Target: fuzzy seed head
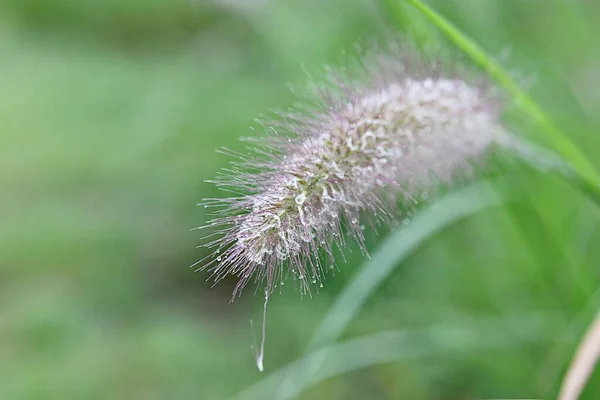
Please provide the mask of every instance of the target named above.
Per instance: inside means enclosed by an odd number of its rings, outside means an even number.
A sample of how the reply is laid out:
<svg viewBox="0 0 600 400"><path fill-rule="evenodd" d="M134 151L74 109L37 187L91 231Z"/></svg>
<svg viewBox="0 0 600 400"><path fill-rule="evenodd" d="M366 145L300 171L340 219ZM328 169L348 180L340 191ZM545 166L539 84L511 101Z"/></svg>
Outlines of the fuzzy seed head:
<svg viewBox="0 0 600 400"><path fill-rule="evenodd" d="M472 162L481 158L503 132L497 120L497 108L486 89L450 73L446 76L420 62L417 74L409 74L401 58L388 57L363 68L368 76L354 81L349 77L331 79L332 84L319 92L322 109L282 115L280 123L268 125L268 133L253 149L256 157L241 156L242 162L236 163L224 180L215 181L218 186L240 193L238 197L207 200L206 205L216 207L215 218L207 226L217 230L205 245L214 251L200 268L209 268L217 282L229 273L240 277L234 296L252 279L265 284L269 294L291 274L298 283L302 293L310 293L314 283L320 285L328 265L333 263L333 246L343 250L345 242L343 230L356 240L364 251L361 217L368 216L377 221L394 219L397 199L410 203L438 182L450 182L456 173L467 170Z"/></svg>

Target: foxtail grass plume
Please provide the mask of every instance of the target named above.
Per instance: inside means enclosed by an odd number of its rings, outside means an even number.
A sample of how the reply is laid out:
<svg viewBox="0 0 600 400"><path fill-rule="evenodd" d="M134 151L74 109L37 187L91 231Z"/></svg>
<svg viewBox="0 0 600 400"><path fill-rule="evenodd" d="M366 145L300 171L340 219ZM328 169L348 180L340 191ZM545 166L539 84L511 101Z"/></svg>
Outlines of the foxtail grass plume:
<svg viewBox="0 0 600 400"><path fill-rule="evenodd" d="M266 297L290 276L299 284L301 293L310 293L319 288L327 270L333 263L333 247L344 249L346 236L355 239L364 251L364 219L374 222L394 222L398 201L410 203L424 196L440 183L451 183L456 176L471 170L472 165L484 159L491 146L504 135L498 120L499 103L489 86L471 79L457 69L444 67L440 61L410 49L403 48L366 54L360 64L341 71L328 71L325 84L312 91L315 106L297 107L293 112L278 114L278 118L266 125L266 133L260 138L250 139L252 146L248 156L229 152L238 159L213 182L220 188L234 193L234 197L204 200L205 207L214 207L213 218L205 227L213 231L204 244L212 253L196 264L212 273L216 282L230 274L239 277L233 296L239 295L249 280L265 285Z"/></svg>

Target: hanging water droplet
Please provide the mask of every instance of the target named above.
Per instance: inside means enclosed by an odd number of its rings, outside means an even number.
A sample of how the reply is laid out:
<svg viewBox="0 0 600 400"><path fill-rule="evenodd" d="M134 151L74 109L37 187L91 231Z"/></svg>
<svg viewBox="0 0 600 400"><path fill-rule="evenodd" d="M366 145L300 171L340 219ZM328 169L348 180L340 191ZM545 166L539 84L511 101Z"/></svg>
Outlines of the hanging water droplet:
<svg viewBox="0 0 600 400"><path fill-rule="evenodd" d="M358 220L355 218L354 218L350 221L354 224L358 223Z"/></svg>
<svg viewBox="0 0 600 400"><path fill-rule="evenodd" d="M321 288L323 288L323 283L320 283L319 286Z"/></svg>
<svg viewBox="0 0 600 400"><path fill-rule="evenodd" d="M316 284L317 281L316 278L313 277L312 279L312 283L315 284Z"/></svg>
<svg viewBox="0 0 600 400"><path fill-rule="evenodd" d="M221 255L220 257L219 255L216 259L217 261L221 261L222 259Z"/></svg>
<svg viewBox="0 0 600 400"><path fill-rule="evenodd" d="M364 231L366 229L365 225L361 225L360 228L360 229Z"/></svg>

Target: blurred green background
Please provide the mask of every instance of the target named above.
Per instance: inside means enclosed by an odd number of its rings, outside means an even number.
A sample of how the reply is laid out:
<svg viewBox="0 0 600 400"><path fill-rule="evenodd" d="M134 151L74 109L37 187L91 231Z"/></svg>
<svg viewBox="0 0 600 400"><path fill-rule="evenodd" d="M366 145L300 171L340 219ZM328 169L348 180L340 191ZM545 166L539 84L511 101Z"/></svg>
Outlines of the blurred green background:
<svg viewBox="0 0 600 400"><path fill-rule="evenodd" d="M252 360L250 319L259 320L263 300L249 291L232 305L228 303L235 280L227 280L212 289L206 273L194 273L187 267L207 254L196 247L201 235L188 230L205 222L204 209L194 205L203 198L220 194L205 182L230 160L214 151L222 146L243 150L237 138L248 135L254 118L273 109L286 109L296 100L286 85L300 86L325 64L340 65L344 48L390 31L435 32L408 7L401 7L398 15L374 0L194 0L0 0L0 399L225 399L299 357L331 302L357 270L363 258L355 251L315 299L302 298L291 288L270 300L265 374L258 373ZM396 269L392 277L372 297L343 336L349 338L368 333L451 322L520 315L553 315L530 342L458 353L432 351L425 357L413 357L336 376L303 392L302 399L390 399L553 398L578 341L600 303L596 291L600 283L600 213L572 188L541 174L528 174L524 201L478 213L432 237ZM598 166L600 146L600 3L595 1L523 0L437 0L430 3L494 55L509 47L508 68L536 80L527 90ZM542 133L532 122L510 110L512 124L543 144ZM584 394L584 399L600 399L600 376L597 372ZM368 232L369 249L375 249L382 238Z"/></svg>

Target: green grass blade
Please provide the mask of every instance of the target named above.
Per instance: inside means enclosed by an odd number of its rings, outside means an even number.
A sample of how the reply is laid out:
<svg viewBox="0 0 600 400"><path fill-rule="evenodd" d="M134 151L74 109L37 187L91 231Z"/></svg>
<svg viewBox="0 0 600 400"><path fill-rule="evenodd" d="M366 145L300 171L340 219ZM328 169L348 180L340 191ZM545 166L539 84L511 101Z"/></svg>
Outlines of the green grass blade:
<svg viewBox="0 0 600 400"><path fill-rule="evenodd" d="M486 208L501 204L503 200L490 182L476 184L450 194L441 199L428 209L419 212L408 227L396 231L382 244L377 252L360 268L358 273L337 298L325 317L308 345L311 350L334 342L345 329L354 316L368 298L377 288L393 271L396 266L403 260L418 246L438 231L464 217L473 214Z"/></svg>
<svg viewBox="0 0 600 400"><path fill-rule="evenodd" d="M404 259L418 246L438 231L462 218L487 208L501 204L503 200L490 182L483 182L468 187L445 196L429 208L418 213L409 226L399 229L390 235L371 259L359 268L359 272L337 297L320 324L308 345L307 350L310 351L327 346L336 341L366 301L399 264ZM304 367L301 374L289 375L281 384L281 389L278 398L287 399L290 395L290 388L294 388L298 380L303 381L310 380L320 368L324 358L312 357L312 364Z"/></svg>
<svg viewBox="0 0 600 400"><path fill-rule="evenodd" d="M320 349L309 354L274 373L235 396L235 400L283 398L295 397L304 390L326 379L373 365L401 360L414 359L442 354L468 354L494 348L507 348L528 343L537 343L554 339L552 326L556 324L556 316L551 314L532 314L534 315L493 318L476 321L468 320L457 323L441 323L426 328L376 333ZM281 396L280 383L289 377L295 377L285 396ZM316 374L306 376L305 371L316 363L321 364Z"/></svg>
<svg viewBox="0 0 600 400"><path fill-rule="evenodd" d="M524 92L502 67L491 59L476 43L460 31L448 20L420 0L406 0L417 9L436 26L452 41L503 86L519 106L544 128L557 151L573 165L582 178L594 186L600 187L600 175L595 167L584 154L552 121L528 94ZM386 2L399 0L385 0Z"/></svg>

